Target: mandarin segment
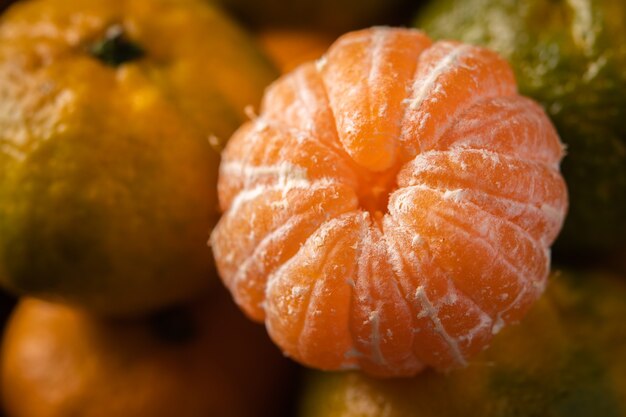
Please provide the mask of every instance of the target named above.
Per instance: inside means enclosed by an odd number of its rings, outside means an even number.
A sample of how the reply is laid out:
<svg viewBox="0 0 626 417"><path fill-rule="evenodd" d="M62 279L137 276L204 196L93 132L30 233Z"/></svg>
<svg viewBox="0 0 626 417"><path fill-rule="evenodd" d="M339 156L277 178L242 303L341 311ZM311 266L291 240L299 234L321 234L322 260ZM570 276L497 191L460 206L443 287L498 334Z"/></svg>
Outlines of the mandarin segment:
<svg viewBox="0 0 626 417"><path fill-rule="evenodd" d="M330 146L345 154L345 151L339 142L334 116L327 99L326 88L314 63L308 63L299 67L292 72L282 77L267 88L262 104L261 111L264 117L289 129L307 133L325 145Z"/></svg>
<svg viewBox="0 0 626 417"><path fill-rule="evenodd" d="M511 300L526 284L518 275L518 269L506 259L501 258L502 253L494 243L475 232L469 232L458 225L459 220L447 218L441 214L442 208L449 204L441 194L427 189L405 188L402 194L397 194L390 203L391 216L395 218L405 227L411 229L413 237L422 241L421 250L425 251L432 259L432 263L443 271L454 283L457 288L466 294L483 310L493 316L509 306ZM484 222L486 229L484 233L493 233L491 222ZM415 213L414 207L421 207L419 213ZM396 199L402 199L402 203L396 203Z"/></svg>
<svg viewBox="0 0 626 417"><path fill-rule="evenodd" d="M506 97L490 97L477 102L465 110L460 116L459 120L442 133L435 149L440 150L456 147L474 149L482 149L523 159L530 159L548 164L554 164L556 168L563 150L556 131L542 108L536 103L524 97L518 96L508 96Z"/></svg>
<svg viewBox="0 0 626 417"><path fill-rule="evenodd" d="M222 156L222 162L220 166L220 177L226 180L218 180L218 188L221 207L224 209L232 205L232 199L244 190L259 189L263 187L289 187L315 180L325 180L344 183L354 188L357 183L356 175L344 156L333 148L320 141L309 132L290 132L259 117L255 122L250 122L245 125L235 134L234 138L242 138L234 141L234 145L227 147Z"/></svg>
<svg viewBox="0 0 626 417"><path fill-rule="evenodd" d="M517 94L514 78L508 64L491 51L453 42L432 43L423 33L414 30L375 28L345 35L317 62L303 65L268 88L259 118L243 126L226 147L219 179L220 201L225 214L210 238L221 275L240 307L256 320L264 320L271 337L287 355L307 365L323 369L360 369L376 376L409 376L429 367L443 370L466 365L472 356L484 349L505 324L519 321L543 291L549 269L549 248L560 230L567 207L567 190L558 169L564 148L541 107Z"/></svg>
<svg viewBox="0 0 626 417"><path fill-rule="evenodd" d="M463 111L484 98L514 95L516 91L514 76L508 64L493 52L473 46L447 41L441 41L434 44L421 55L413 82L405 100L405 111L403 119L400 140L407 152L407 156L413 157L418 153L435 147L441 135L451 123L455 122Z"/></svg>
<svg viewBox="0 0 626 417"><path fill-rule="evenodd" d="M414 313L406 299L406 294L397 281L396 273L387 255L388 251L387 244L379 228L371 226L368 215L363 217L364 223L362 228L359 251L357 279L354 284L354 300L351 321L351 328L355 338L355 349L361 356L361 368L374 372L390 367L412 372L422 369L423 365L412 352L414 337L413 328L404 324L411 321Z"/></svg>
<svg viewBox="0 0 626 417"><path fill-rule="evenodd" d="M489 203L480 205L483 210L499 214L503 218L516 222L529 233L534 234L536 239L543 239L547 245L551 244L560 230L566 203L565 197L566 193L565 184L559 173L544 164L519 159L483 150L463 149L456 149L452 151L434 151L422 153L404 167L398 175L398 183L400 187L421 187L435 189L442 192L452 201L458 200ZM536 223L537 227L528 227Z"/></svg>
<svg viewBox="0 0 626 417"><path fill-rule="evenodd" d="M286 188L264 189L227 212L216 230L214 240L228 240L228 245L216 245L214 249L217 262L225 277L229 277L225 282L233 294L237 302L244 307L249 316L259 321L263 321L265 317L262 305L265 297L265 288L268 275L293 256L299 248L316 229L326 221L347 212L354 210L357 204L353 191L348 187L324 182L316 185L307 184Z"/></svg>
<svg viewBox="0 0 626 417"><path fill-rule="evenodd" d="M403 115L403 101L417 65L417 59L421 52L430 45L430 40L421 33L395 29L385 30L365 30L348 34L339 39L320 62L320 71L327 89L329 102L335 115L340 140L351 157L361 166L375 172L384 171L394 164L398 154L396 137L400 134L400 125L396 122ZM358 85L354 80L363 80Z"/></svg>
<svg viewBox="0 0 626 417"><path fill-rule="evenodd" d="M358 241L359 224L353 212L327 222L314 232L293 258L271 276L267 289L267 325L270 335L282 345L290 346L294 357L303 359L312 356L318 357L326 364L328 369L335 369L351 365L349 354L352 342L349 330L349 323L351 288L351 278L355 272L355 246Z"/></svg>
<svg viewBox="0 0 626 417"><path fill-rule="evenodd" d="M398 276L399 284L403 288L408 304L413 308L413 331L416 336L413 346L414 355L432 366L442 367L448 364L463 364L464 359L455 337L466 344L468 349L474 347L473 352L476 348L471 342L477 343L481 347L491 339L493 320L483 311L465 294L456 287L447 273L438 266L429 252L425 241L411 229L397 222L395 218L389 216L384 219L384 231L389 247L390 259ZM434 314L441 308L454 309L457 313L439 317ZM464 327L457 334L451 333L454 329L448 327L456 322Z"/></svg>

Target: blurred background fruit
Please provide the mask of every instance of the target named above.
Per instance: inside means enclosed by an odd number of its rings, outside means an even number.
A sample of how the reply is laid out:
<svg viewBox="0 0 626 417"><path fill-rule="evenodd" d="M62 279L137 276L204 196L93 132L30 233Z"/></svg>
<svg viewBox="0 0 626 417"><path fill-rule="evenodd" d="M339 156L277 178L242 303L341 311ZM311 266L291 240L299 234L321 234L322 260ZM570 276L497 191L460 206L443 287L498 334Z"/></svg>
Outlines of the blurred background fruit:
<svg viewBox="0 0 626 417"><path fill-rule="evenodd" d="M552 277L546 294L520 325L506 328L498 336L491 347L465 369L445 374L427 372L411 379L375 380L356 373L312 373L301 407L301 416L306 417L436 417L470 415L489 417L520 416L530 417L626 416L626 294L626 284L617 276L600 273L565 273Z"/></svg>
<svg viewBox="0 0 626 417"><path fill-rule="evenodd" d="M1 13L13 3L17 0L0 0L0 13Z"/></svg>
<svg viewBox="0 0 626 417"><path fill-rule="evenodd" d="M431 2L416 21L416 25L436 37L458 39L467 42L485 45L498 51L512 63L515 69L521 92L541 101L551 116L567 146L567 156L562 166L570 191L570 210L564 230L556 246L556 251L576 252L588 258L591 252L603 252L619 247L626 247L623 237L626 233L626 91L626 3L622 1L604 0L559 1L543 0L522 1L506 0L443 0Z"/></svg>
<svg viewBox="0 0 626 417"><path fill-rule="evenodd" d="M330 32L337 35L350 30L378 24L390 24L397 23L403 16L402 12L416 3L408 0L263 0L206 0L222 5L247 25L256 28L267 27L282 28L314 29Z"/></svg>
<svg viewBox="0 0 626 417"><path fill-rule="evenodd" d="M1 342L4 332L5 327L9 317L16 304L16 299L4 291L0 289L0 342ZM3 411L2 403L0 394L0 417L4 417L5 415ZM2 383L0 379L0 393L2 392Z"/></svg>
<svg viewBox="0 0 626 417"><path fill-rule="evenodd" d="M4 328L6 322L17 301L16 298L11 295L0 289L0 336Z"/></svg>
<svg viewBox="0 0 626 417"><path fill-rule="evenodd" d="M0 281L16 290L85 306L104 314L138 313L193 296L208 286L212 269L205 242L216 215L212 191L218 153L233 130L245 119L243 107L258 102L264 87L277 73L237 25L202 0L128 0L122 12L119 0L21 0L18 8L4 12L15 0L0 0L0 175ZM303 416L437 416L477 414L487 417L626 416L626 343L624 286L616 281L626 276L626 229L625 128L624 1L431 0L417 21L437 37L455 37L495 48L513 62L523 92L543 101L569 147L564 166L574 203L557 250L560 262L584 264L611 250L599 263L622 274L570 273L554 278L547 295L521 325L504 330L485 353L467 369L446 376L429 371L411 380L375 380L356 374L312 374L302 405ZM27 298L14 315L4 347L0 388L12 417L125 416L289 416L297 385L259 326L250 325L214 290L204 301L128 321L98 319L74 309ZM282 72L319 55L338 34L373 24L410 24L420 0L209 0L229 8L249 28L257 30L258 41ZM16 299L0 290L0 328L13 308Z"/></svg>
<svg viewBox="0 0 626 417"><path fill-rule="evenodd" d="M198 301L195 305L170 309L156 314L145 320L119 321L98 319L71 308L33 299L23 299L11 319L4 342L2 356L2 384L4 403L8 417L123 417L128 416L173 417L243 417L274 416L280 413L290 373L290 365L270 342L262 328L250 322L241 315L225 293L221 291L211 299Z"/></svg>
<svg viewBox="0 0 626 417"><path fill-rule="evenodd" d="M276 76L275 70L247 35L219 11L202 0L73 0L31 0L17 3L3 14L0 26L0 232L0 282L16 292L64 301L106 314L136 313L173 303L208 287L213 271L210 252L205 245L210 231L218 216L215 185L219 158L218 152L233 130L245 119L244 106L258 103L265 86Z"/></svg>
<svg viewBox="0 0 626 417"><path fill-rule="evenodd" d="M301 64L318 59L323 55L334 40L334 37L326 33L319 31L291 29L266 29L257 34L257 39L262 48L275 64L280 69L281 73L287 73L291 71Z"/></svg>

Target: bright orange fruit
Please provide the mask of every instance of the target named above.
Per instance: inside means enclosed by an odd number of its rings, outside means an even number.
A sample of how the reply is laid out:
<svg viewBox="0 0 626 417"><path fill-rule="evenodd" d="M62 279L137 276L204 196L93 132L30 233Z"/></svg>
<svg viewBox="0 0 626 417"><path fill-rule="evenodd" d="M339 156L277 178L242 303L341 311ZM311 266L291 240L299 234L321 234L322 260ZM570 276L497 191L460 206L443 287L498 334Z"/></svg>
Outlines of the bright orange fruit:
<svg viewBox="0 0 626 417"><path fill-rule="evenodd" d="M223 217L210 238L220 274L239 305L252 319L265 322L270 335L286 354L303 363L323 369L360 369L379 376L403 376L415 374L426 366L444 369L464 365L469 357L483 349L504 324L519 320L543 291L549 270L549 247L561 228L567 205L567 189L558 169L564 151L555 130L539 105L517 94L514 77L507 63L489 50L449 41L433 42L421 32L407 29L375 28L347 34L336 42L319 62L306 64L274 83L266 93L260 116L240 128L224 151L218 188Z"/></svg>

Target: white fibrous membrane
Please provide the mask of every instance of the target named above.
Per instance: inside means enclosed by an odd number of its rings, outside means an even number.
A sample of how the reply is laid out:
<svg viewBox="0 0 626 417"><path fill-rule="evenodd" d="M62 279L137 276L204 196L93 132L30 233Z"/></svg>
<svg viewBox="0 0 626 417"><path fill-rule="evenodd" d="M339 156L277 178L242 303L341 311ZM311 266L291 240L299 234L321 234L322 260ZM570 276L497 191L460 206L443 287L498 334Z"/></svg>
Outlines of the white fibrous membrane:
<svg viewBox="0 0 626 417"><path fill-rule="evenodd" d="M455 42L433 42L419 30L375 28L344 35L318 62L306 64L275 82L266 92L260 115L241 127L224 150L218 188L223 216L210 239L220 276L241 308L253 319L265 323L271 337L287 355L307 365L323 369L360 369L377 376L410 376L428 367L444 370L466 365L506 324L519 321L544 290L550 267L550 247L562 227L567 207L567 192L559 167L564 148L541 106L517 93L514 77L507 63L491 51Z"/></svg>

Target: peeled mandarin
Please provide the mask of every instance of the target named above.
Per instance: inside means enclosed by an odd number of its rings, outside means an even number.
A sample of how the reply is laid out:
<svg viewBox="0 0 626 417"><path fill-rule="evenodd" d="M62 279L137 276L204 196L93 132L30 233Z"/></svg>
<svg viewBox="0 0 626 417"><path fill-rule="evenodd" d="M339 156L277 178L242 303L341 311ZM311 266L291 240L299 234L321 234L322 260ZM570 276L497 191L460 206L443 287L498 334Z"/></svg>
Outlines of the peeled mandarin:
<svg viewBox="0 0 626 417"><path fill-rule="evenodd" d="M540 106L517 93L514 77L508 64L496 54L484 48L447 41L433 42L419 30L371 28L342 36L318 62L305 64L278 80L266 92L260 115L237 130L223 153L217 190L224 215L212 233L211 242L220 275L240 307L255 321L265 322L269 334L285 354L307 365L325 370L358 369L377 376L410 376L428 367L444 370L465 365L471 356L483 350L503 325L519 321L543 292L550 266L550 247L562 226L567 206L567 189L558 168L564 152L554 127Z"/></svg>

